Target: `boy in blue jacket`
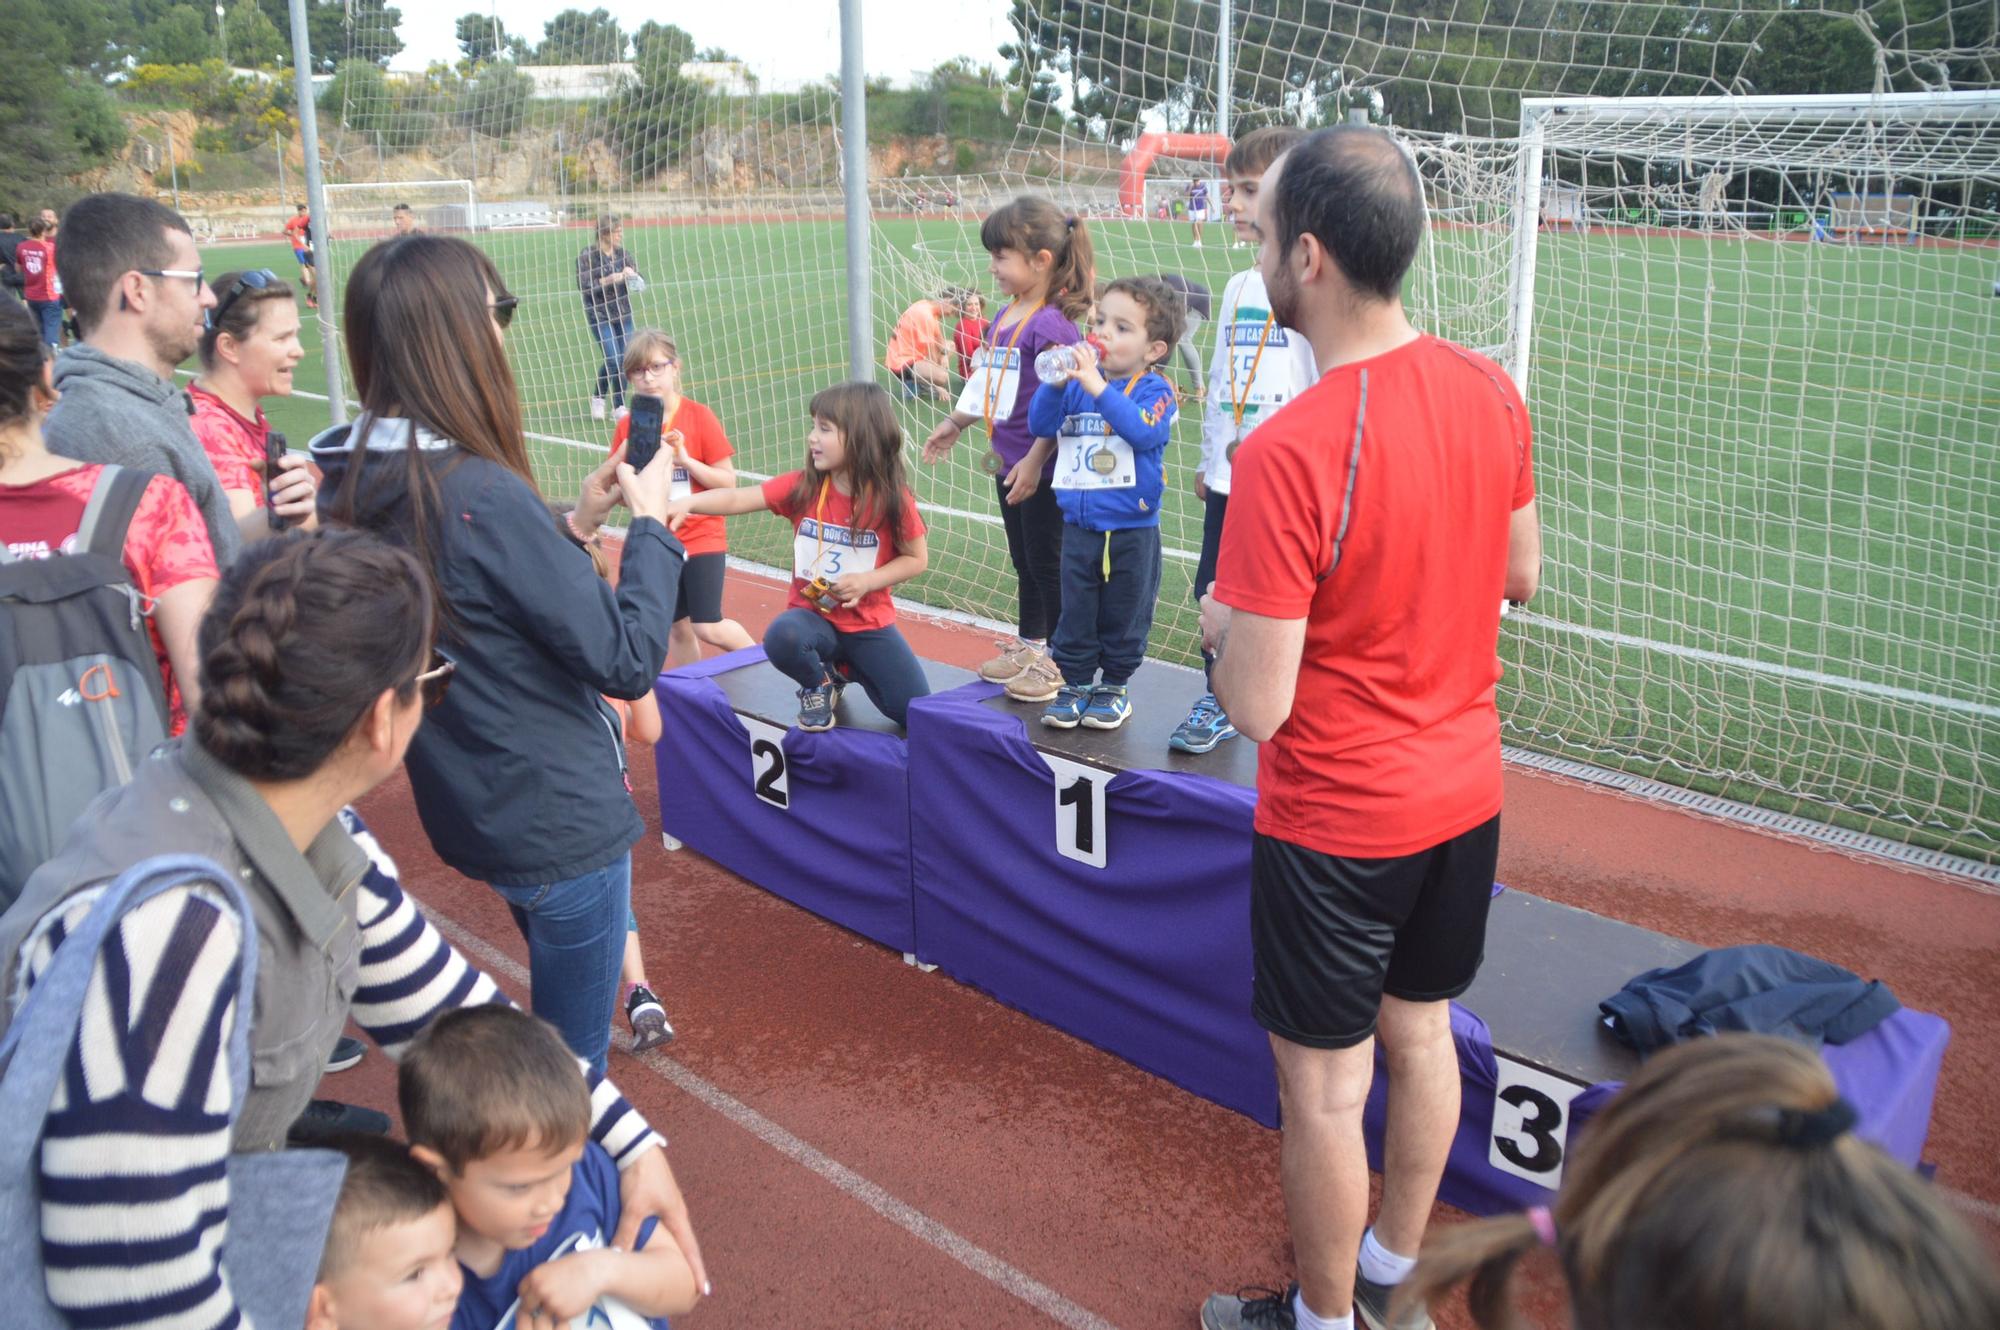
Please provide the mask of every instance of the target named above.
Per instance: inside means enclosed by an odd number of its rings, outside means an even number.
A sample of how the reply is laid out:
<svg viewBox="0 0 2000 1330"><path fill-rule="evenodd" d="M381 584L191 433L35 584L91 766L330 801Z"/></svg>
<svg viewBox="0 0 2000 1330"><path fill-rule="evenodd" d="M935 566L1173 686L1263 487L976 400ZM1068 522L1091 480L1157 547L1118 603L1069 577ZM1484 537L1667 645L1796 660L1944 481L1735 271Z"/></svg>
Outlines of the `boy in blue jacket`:
<svg viewBox="0 0 2000 1330"><path fill-rule="evenodd" d="M1127 683L1143 659L1161 576L1160 508L1164 489L1163 453L1178 411L1175 388L1152 368L1170 355L1185 329L1185 306L1179 293L1155 276L1117 279L1105 288L1096 305L1094 341L1077 345L1077 369L1063 380L1044 379L1030 404L1029 428L1038 437L1034 455L1039 463L1052 443L1057 453L1053 484L1064 520L1062 552L1062 609L1049 649L1065 681L1040 717L1050 727L1116 729L1131 715Z"/></svg>

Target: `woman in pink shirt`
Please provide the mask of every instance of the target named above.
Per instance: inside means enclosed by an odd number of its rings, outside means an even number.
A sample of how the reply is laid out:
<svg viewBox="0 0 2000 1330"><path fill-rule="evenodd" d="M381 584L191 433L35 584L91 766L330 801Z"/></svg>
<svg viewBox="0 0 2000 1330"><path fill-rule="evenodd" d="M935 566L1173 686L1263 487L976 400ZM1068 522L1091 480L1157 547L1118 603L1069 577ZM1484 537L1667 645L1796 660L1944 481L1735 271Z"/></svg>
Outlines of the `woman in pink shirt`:
<svg viewBox="0 0 2000 1330"><path fill-rule="evenodd" d="M299 318L291 287L268 270L223 274L212 283L217 302L198 348L203 372L188 391L194 407L192 425L215 469L246 539L266 534L270 519L257 513L266 506L266 460L270 427L259 404L262 397L291 395L294 368L303 357ZM303 490L303 504L293 498L292 487L282 486L277 514L296 526L314 527L313 490ZM305 467L307 461L302 453L287 456L281 464L287 472Z"/></svg>

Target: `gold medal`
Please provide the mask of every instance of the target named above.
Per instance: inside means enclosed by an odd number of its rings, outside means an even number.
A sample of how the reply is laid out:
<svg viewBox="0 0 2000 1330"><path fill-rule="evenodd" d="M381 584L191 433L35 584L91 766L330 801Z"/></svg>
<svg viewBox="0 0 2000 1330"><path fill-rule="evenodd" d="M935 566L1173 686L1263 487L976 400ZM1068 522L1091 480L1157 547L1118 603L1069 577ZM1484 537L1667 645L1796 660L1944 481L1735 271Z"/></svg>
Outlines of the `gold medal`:
<svg viewBox="0 0 2000 1330"><path fill-rule="evenodd" d="M1116 471L1119 459L1108 449L1100 449L1090 454L1089 465L1093 471L1102 476L1110 476Z"/></svg>
<svg viewBox="0 0 2000 1330"><path fill-rule="evenodd" d="M1243 440L1239 439L1230 443L1226 450L1226 460L1233 466L1238 450Z"/></svg>
<svg viewBox="0 0 2000 1330"><path fill-rule="evenodd" d="M997 476L1001 473L1003 464L1000 456L996 452L990 451L982 459L981 465L984 471L989 475Z"/></svg>

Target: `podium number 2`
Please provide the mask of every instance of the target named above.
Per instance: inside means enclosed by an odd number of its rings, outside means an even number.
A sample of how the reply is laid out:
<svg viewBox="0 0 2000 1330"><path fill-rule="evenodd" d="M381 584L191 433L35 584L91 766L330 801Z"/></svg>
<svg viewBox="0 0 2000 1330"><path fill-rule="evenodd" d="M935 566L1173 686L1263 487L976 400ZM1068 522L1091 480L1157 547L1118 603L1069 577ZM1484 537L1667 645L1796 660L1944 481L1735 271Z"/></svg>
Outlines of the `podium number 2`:
<svg viewBox="0 0 2000 1330"><path fill-rule="evenodd" d="M1040 753L1053 774L1056 850L1062 856L1096 868L1104 868L1107 863L1106 828L1106 786L1116 773Z"/></svg>
<svg viewBox="0 0 2000 1330"><path fill-rule="evenodd" d="M746 716L738 716L749 734L751 779L754 795L761 801L782 810L789 809L789 789L787 760L783 745L786 731L780 727Z"/></svg>
<svg viewBox="0 0 2000 1330"><path fill-rule="evenodd" d="M1489 1163L1494 1168L1553 1190L1559 1187L1565 1160L1571 1101L1584 1087L1497 1054L1498 1079L1493 1108Z"/></svg>

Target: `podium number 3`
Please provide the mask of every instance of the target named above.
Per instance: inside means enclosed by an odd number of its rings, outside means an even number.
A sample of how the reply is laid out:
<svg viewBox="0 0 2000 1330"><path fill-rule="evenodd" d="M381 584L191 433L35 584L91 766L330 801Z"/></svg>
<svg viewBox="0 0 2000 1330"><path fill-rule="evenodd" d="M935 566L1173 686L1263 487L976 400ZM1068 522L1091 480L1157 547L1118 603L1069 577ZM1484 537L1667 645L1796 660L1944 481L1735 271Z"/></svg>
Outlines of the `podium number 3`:
<svg viewBox="0 0 2000 1330"><path fill-rule="evenodd" d="M1489 1163L1494 1168L1553 1190L1559 1186L1565 1160L1571 1101L1584 1087L1496 1054L1498 1077L1493 1108Z"/></svg>
<svg viewBox="0 0 2000 1330"><path fill-rule="evenodd" d="M1106 787L1116 773L1041 753L1042 758L1052 771L1054 793L1055 849L1063 857L1097 868L1104 868L1107 863L1106 828Z"/></svg>
<svg viewBox="0 0 2000 1330"><path fill-rule="evenodd" d="M761 801L782 810L789 809L788 765L783 743L786 731L780 727L746 716L738 716L749 734L751 782L754 794Z"/></svg>

